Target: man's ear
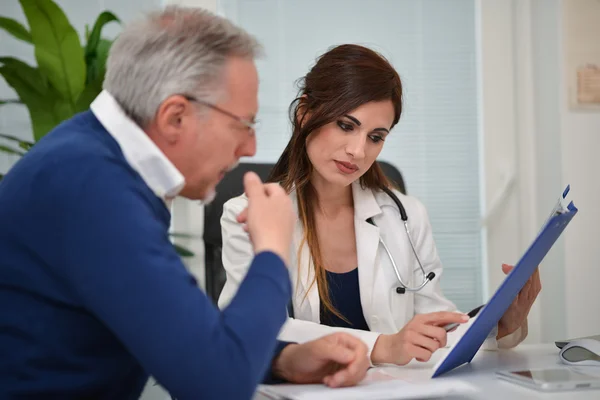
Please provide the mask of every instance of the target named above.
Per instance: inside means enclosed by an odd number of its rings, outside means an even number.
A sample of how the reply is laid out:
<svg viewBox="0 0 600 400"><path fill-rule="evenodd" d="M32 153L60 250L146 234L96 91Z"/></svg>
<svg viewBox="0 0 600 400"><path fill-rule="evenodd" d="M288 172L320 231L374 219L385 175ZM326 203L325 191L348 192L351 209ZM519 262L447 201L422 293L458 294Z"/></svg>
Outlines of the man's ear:
<svg viewBox="0 0 600 400"><path fill-rule="evenodd" d="M163 140L170 144L174 144L178 142L186 124L189 124L194 113L193 106L190 101L180 95L169 96L165 101L162 102L157 111L155 119L159 134L161 135Z"/></svg>

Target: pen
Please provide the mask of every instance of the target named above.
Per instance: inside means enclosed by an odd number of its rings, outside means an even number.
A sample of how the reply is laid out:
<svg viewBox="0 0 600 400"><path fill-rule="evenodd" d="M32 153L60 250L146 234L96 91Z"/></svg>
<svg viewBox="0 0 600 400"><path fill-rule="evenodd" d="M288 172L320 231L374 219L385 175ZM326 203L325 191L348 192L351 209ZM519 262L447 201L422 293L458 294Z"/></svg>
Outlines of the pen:
<svg viewBox="0 0 600 400"><path fill-rule="evenodd" d="M479 306L469 312L467 315L471 318L475 317L481 309L486 304ZM459 323L452 323L443 327L446 332L448 332L453 329L460 325Z"/></svg>

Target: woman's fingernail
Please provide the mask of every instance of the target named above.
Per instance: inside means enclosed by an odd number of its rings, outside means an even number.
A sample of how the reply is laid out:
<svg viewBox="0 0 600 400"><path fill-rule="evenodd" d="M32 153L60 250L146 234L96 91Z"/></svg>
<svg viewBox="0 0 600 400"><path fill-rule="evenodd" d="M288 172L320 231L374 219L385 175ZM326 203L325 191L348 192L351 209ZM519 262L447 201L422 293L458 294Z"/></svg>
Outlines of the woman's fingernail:
<svg viewBox="0 0 600 400"><path fill-rule="evenodd" d="M470 319L469 315L466 314L462 316L462 320L466 322L467 321Z"/></svg>

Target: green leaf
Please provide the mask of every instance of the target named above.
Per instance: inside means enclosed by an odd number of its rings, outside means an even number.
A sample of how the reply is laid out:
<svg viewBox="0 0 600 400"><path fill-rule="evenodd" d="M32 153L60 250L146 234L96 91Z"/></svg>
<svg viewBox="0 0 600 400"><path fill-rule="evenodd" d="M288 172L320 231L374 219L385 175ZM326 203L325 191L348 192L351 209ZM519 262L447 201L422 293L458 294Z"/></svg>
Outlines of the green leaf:
<svg viewBox="0 0 600 400"><path fill-rule="evenodd" d="M32 66L20 60L13 57L0 57L0 64L8 68L18 74L23 79L28 81L32 88L33 88L42 94L46 93L48 88L48 83L46 79L42 74L39 69Z"/></svg>
<svg viewBox="0 0 600 400"><path fill-rule="evenodd" d="M105 39L100 39L98 46L97 46L93 56L89 57L86 56L87 74L86 80L86 84L97 81L102 84L106 70L106 63L108 56L109 50L112 45L112 41Z"/></svg>
<svg viewBox="0 0 600 400"><path fill-rule="evenodd" d="M193 257L195 254L189 250L184 247L177 244L173 244L178 254L182 257Z"/></svg>
<svg viewBox="0 0 600 400"><path fill-rule="evenodd" d="M90 106L93 101L98 95L102 90L102 79L97 79L96 81L88 83L78 99L77 103L75 108L77 113L80 112L86 111Z"/></svg>
<svg viewBox="0 0 600 400"><path fill-rule="evenodd" d="M28 143L24 142L20 142L22 143L19 143L19 147L24 150L27 151L29 151L33 146L33 144Z"/></svg>
<svg viewBox="0 0 600 400"><path fill-rule="evenodd" d="M74 112L76 102L84 87L86 72L83 50L77 33L59 6L51 0L19 0L28 21L35 50L35 55L40 71L47 77L49 81L61 96L71 107Z"/></svg>
<svg viewBox="0 0 600 400"><path fill-rule="evenodd" d="M37 141L63 120L73 114L71 107L50 84L49 86L45 79L38 69L30 66L22 61L8 57L0 57L0 73L6 81L16 92L22 102L27 106L31 119L35 141Z"/></svg>
<svg viewBox="0 0 600 400"><path fill-rule="evenodd" d="M88 79L86 82L86 86L79 98L76 105L76 112L81 112L87 110L92 102L102 90L102 85L104 80L106 69L106 62L112 42L102 38L100 41L94 58L90 60L90 64L88 66Z"/></svg>
<svg viewBox="0 0 600 400"><path fill-rule="evenodd" d="M3 134L0 133L0 138L15 142L17 143L19 147L25 150L29 150L34 144L31 142L23 140L11 135Z"/></svg>
<svg viewBox="0 0 600 400"><path fill-rule="evenodd" d="M16 155L23 156L25 153L15 149L9 147L4 145L0 145L0 151L3 152Z"/></svg>
<svg viewBox="0 0 600 400"><path fill-rule="evenodd" d="M96 51L101 39L101 32L103 27L108 23L115 21L120 23L120 20L112 13L107 11L103 11L98 17L90 34L86 44L85 53L86 60L90 58L95 56Z"/></svg>
<svg viewBox="0 0 600 400"><path fill-rule="evenodd" d="M111 40L101 39L97 48L96 62L98 67L99 75L103 80L106 70L106 64L109 54L110 49L113 43Z"/></svg>
<svg viewBox="0 0 600 400"><path fill-rule="evenodd" d="M0 28L2 28L16 38L29 43L32 43L32 37L30 32L21 24L17 21L9 18L4 17L0 17Z"/></svg>
<svg viewBox="0 0 600 400"><path fill-rule="evenodd" d="M0 182L4 177L4 175L0 173Z"/></svg>

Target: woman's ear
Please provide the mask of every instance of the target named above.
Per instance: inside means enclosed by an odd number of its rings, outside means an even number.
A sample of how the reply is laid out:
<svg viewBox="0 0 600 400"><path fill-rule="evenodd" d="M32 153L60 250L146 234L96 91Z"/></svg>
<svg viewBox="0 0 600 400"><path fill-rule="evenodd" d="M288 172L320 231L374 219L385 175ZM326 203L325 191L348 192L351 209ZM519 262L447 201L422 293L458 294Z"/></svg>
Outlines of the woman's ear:
<svg viewBox="0 0 600 400"><path fill-rule="evenodd" d="M296 109L296 113L295 117L297 122L300 126L301 127L303 127L304 123L305 120L311 115L306 111L308 111L308 107L307 100L308 98L306 94L304 94L298 98L298 105Z"/></svg>

